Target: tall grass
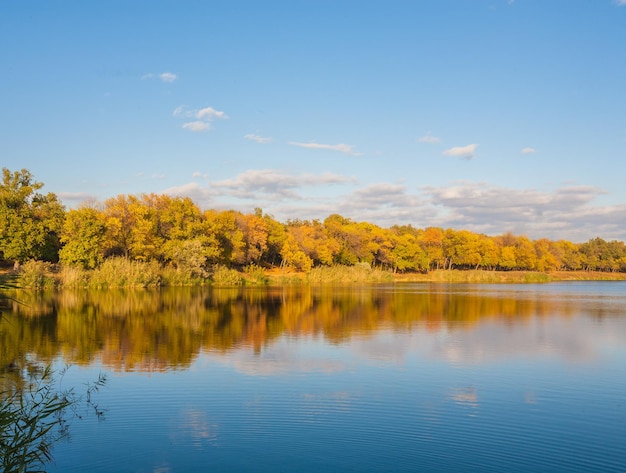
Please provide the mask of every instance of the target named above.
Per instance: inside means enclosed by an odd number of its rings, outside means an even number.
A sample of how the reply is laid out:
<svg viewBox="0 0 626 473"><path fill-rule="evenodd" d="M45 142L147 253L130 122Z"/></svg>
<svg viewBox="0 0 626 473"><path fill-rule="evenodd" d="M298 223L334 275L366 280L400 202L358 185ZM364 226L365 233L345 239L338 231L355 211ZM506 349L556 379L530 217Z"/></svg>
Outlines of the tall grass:
<svg viewBox="0 0 626 473"><path fill-rule="evenodd" d="M548 274L540 272L520 271L499 271L477 270L438 270L436 271L431 271L425 274L411 274L399 276L397 279L401 281L430 282L469 283L481 284L500 283L540 283L549 282L553 280Z"/></svg>
<svg viewBox="0 0 626 473"><path fill-rule="evenodd" d="M246 285L266 285L269 283L269 279L262 267L252 264L250 264L244 268L244 275L243 275Z"/></svg>
<svg viewBox="0 0 626 473"><path fill-rule="evenodd" d="M238 271L228 268L224 266L218 266L214 268L212 273L211 278L213 285L222 287L235 286L239 286L243 285L244 280L242 276Z"/></svg>
<svg viewBox="0 0 626 473"><path fill-rule="evenodd" d="M161 267L156 261L150 262L133 261L118 257L113 257L105 260L100 267L93 270L83 270L76 268L64 267L59 273L59 285L71 288L81 287L96 288L147 287L159 287L162 283Z"/></svg>
<svg viewBox="0 0 626 473"><path fill-rule="evenodd" d="M69 266L62 266L36 261L23 263L14 280L20 288L48 289L54 287L77 288L141 288L167 286L191 286L212 285L224 287L245 285L252 286L278 285L287 286L307 284L355 284L393 282L438 282L461 283L541 283L564 280L626 280L626 273L576 272L497 271L481 270L438 270L425 273L393 273L370 267L367 263L350 266L322 266L311 269L308 273L283 268L266 270L256 265L250 265L239 271L222 266L216 266L204 276L170 265L162 266L157 262L132 261L121 257L114 257L105 260L100 267L90 270Z"/></svg>
<svg viewBox="0 0 626 473"><path fill-rule="evenodd" d="M187 286L202 286L207 284L209 280L206 278L180 268L175 268L170 265L164 267L160 270L162 286L174 286L178 287Z"/></svg>
<svg viewBox="0 0 626 473"><path fill-rule="evenodd" d="M392 273L376 269L372 269L367 265L341 266L337 265L331 267L321 266L313 269L308 273L307 278L308 282L315 284L332 283L369 283L394 282L394 277Z"/></svg>
<svg viewBox="0 0 626 473"><path fill-rule="evenodd" d="M68 435L71 417L82 418L77 409L79 403L85 402L87 408L101 418L104 412L94 403L92 395L106 384L106 377L102 374L96 382L88 384L85 397L76 395L72 389L63 390L57 385L61 383L49 366L45 368L30 366L27 384L23 387L0 392L0 468L7 473L24 473L45 471L45 465L52 461L52 449L55 443Z"/></svg>
<svg viewBox="0 0 626 473"><path fill-rule="evenodd" d="M56 285L56 280L53 274L55 268L51 263L31 260L21 265L17 277L17 283L20 287L36 289L45 289L52 288Z"/></svg>

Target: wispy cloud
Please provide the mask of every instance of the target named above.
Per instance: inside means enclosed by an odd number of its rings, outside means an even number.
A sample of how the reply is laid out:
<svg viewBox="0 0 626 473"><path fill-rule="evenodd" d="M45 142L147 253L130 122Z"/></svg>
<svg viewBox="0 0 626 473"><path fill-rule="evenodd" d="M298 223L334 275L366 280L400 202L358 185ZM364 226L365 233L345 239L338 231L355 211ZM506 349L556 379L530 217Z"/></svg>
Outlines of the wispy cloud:
<svg viewBox="0 0 626 473"><path fill-rule="evenodd" d="M196 120L185 122L181 127L193 132L204 132L210 130L212 127L212 122L216 119L227 119L228 117L225 112L216 110L212 107L208 107L201 109L191 109L185 105L181 105L174 110L172 114L175 118L179 118L183 119L187 118L195 118Z"/></svg>
<svg viewBox="0 0 626 473"><path fill-rule="evenodd" d="M268 137L264 137L256 134L247 134L243 137L249 140L254 141L260 144L264 144L268 143L272 141L272 138Z"/></svg>
<svg viewBox="0 0 626 473"><path fill-rule="evenodd" d="M226 114L222 111L218 111L211 107L207 107L197 111L194 116L199 119L212 120L215 118L224 119L228 118Z"/></svg>
<svg viewBox="0 0 626 473"><path fill-rule="evenodd" d="M211 125L209 122L201 121L193 121L191 122L187 122L182 125L182 128L194 132L202 132L207 131L211 129Z"/></svg>
<svg viewBox="0 0 626 473"><path fill-rule="evenodd" d="M438 137L434 136L429 132L423 136L418 139L419 142L433 144L438 143L442 140Z"/></svg>
<svg viewBox="0 0 626 473"><path fill-rule="evenodd" d="M312 187L344 183L353 181L355 179L331 173L293 175L284 172L270 169L250 170L240 174L234 178L215 182L211 185L228 191L229 195L255 199L262 196L273 200L287 197L298 199L302 198L298 191L305 187Z"/></svg>
<svg viewBox="0 0 626 473"><path fill-rule="evenodd" d="M170 72L165 72L157 74L151 73L146 74L141 77L142 80L147 80L157 78L163 82L170 83L171 83L175 82L178 78L179 77L175 74Z"/></svg>
<svg viewBox="0 0 626 473"><path fill-rule="evenodd" d="M333 145L329 144L325 144L313 142L304 143L300 142L289 142L290 145L306 148L313 149L327 150L340 152L345 154L354 156L358 156L363 155L355 150L353 145L349 145L341 143Z"/></svg>
<svg viewBox="0 0 626 473"><path fill-rule="evenodd" d="M243 208L272 206L274 208L287 201L296 202L307 202L312 198L304 193L320 189L327 191L329 186L335 186L355 183L355 178L330 173L316 174L290 174L284 171L268 169L246 171L232 178L215 181L206 181L203 186L197 182L192 182L179 186L172 187L162 191L166 194L188 196L201 205L210 205L215 206L218 199L222 202L222 206L226 208L237 208L237 204L233 205L233 199ZM193 178L209 176L194 173Z"/></svg>
<svg viewBox="0 0 626 473"><path fill-rule="evenodd" d="M97 197L96 195L83 192L59 192L55 194L63 201L79 202L90 201L96 201Z"/></svg>
<svg viewBox="0 0 626 473"><path fill-rule="evenodd" d="M166 72L159 74L159 78L164 82L171 83L177 80L178 78L179 77L175 74L170 72Z"/></svg>
<svg viewBox="0 0 626 473"><path fill-rule="evenodd" d="M535 149L531 147L526 147L521 150L522 155L523 154L531 154L536 153L536 149Z"/></svg>
<svg viewBox="0 0 626 473"><path fill-rule="evenodd" d="M459 157L465 159L473 159L475 151L478 145L479 144L470 144L465 146L459 147L453 147L444 151L443 150L443 154L447 156Z"/></svg>
<svg viewBox="0 0 626 473"><path fill-rule="evenodd" d="M626 6L626 0L615 0L616 5L621 6Z"/></svg>

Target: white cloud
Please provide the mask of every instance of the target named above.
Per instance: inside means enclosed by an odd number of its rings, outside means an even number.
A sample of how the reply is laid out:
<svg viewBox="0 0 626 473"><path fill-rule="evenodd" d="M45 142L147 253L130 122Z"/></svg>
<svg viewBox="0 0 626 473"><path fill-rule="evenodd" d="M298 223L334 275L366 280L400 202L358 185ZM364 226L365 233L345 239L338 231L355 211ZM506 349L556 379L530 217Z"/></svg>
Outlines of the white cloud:
<svg viewBox="0 0 626 473"><path fill-rule="evenodd" d="M217 193L209 187L200 185L196 182L190 182L185 184L168 188L162 191L165 194L174 196L189 197L197 204L205 208L214 208L215 204L214 199Z"/></svg>
<svg viewBox="0 0 626 473"><path fill-rule="evenodd" d="M615 0L616 5L621 6L625 6L626 4L626 0Z"/></svg>
<svg viewBox="0 0 626 473"><path fill-rule="evenodd" d="M263 144L268 143L272 141L272 138L268 137L264 137L256 134L247 134L243 137L245 138L254 141L260 144Z"/></svg>
<svg viewBox="0 0 626 473"><path fill-rule="evenodd" d="M236 176L235 178L214 182L213 187L228 190L229 194L237 197L255 199L263 197L273 199L281 199L287 197L298 199L303 198L296 190L306 187L311 187L350 182L354 179L330 173L292 175L280 171L268 169L250 170Z"/></svg>
<svg viewBox="0 0 626 473"><path fill-rule="evenodd" d="M531 147L526 147L521 150L522 155L523 154L531 154L536 153L536 149L535 149Z"/></svg>
<svg viewBox="0 0 626 473"><path fill-rule="evenodd" d="M423 136L418 139L419 142L426 143L435 144L433 143L438 143L441 141L439 137L434 136L429 132Z"/></svg>
<svg viewBox="0 0 626 473"><path fill-rule="evenodd" d="M211 129L211 125L209 122L201 121L193 121L191 122L187 122L182 125L182 128L194 132L202 132L207 131Z"/></svg>
<svg viewBox="0 0 626 473"><path fill-rule="evenodd" d="M175 74L170 72L166 72L159 74L159 78L164 82L169 83L171 83L177 80L178 78L179 77Z"/></svg>
<svg viewBox="0 0 626 473"><path fill-rule="evenodd" d="M141 77L141 80L147 80L157 78L164 82L168 83L172 83L178 79L178 77L176 74L169 72L165 72L158 74L150 73L146 74Z"/></svg>
<svg viewBox="0 0 626 473"><path fill-rule="evenodd" d="M186 129L193 132L202 132L210 130L212 127L212 122L216 119L227 119L228 117L223 111L219 111L211 107L207 107L202 109L191 109L184 105L176 107L172 113L172 116L176 118L196 118L196 119L183 124L182 128Z"/></svg>
<svg viewBox="0 0 626 473"><path fill-rule="evenodd" d="M219 207L231 209L248 209L260 206L265 208L269 206L275 209L282 206L284 202L306 203L315 199L303 192L321 190L327 193L329 186L355 183L355 178L329 173L293 175L279 170L267 169L249 170L229 179L207 182L203 185L193 182L167 189L163 193L190 197L200 205L210 205L214 208ZM194 177L200 177L200 173L194 173Z"/></svg>
<svg viewBox="0 0 626 473"><path fill-rule="evenodd" d="M290 145L306 148L313 149L329 150L334 151L340 152L345 154L355 156L359 156L363 153L356 152L353 145L349 145L341 143L336 145L324 144L313 142L306 143L296 142L289 142Z"/></svg>
<svg viewBox="0 0 626 473"><path fill-rule="evenodd" d="M94 201L98 199L95 195L83 192L59 192L55 194L63 201L81 202L86 201Z"/></svg>
<svg viewBox="0 0 626 473"><path fill-rule="evenodd" d="M497 235L510 231L517 235L526 235L533 239L546 237L555 240L564 239L581 243L597 236L607 239L626 240L626 205L602 205L597 201L606 192L593 186L571 185L551 189L515 188L497 186L482 182L453 182L442 186L411 189L402 182L382 182L360 185L354 177L330 173L314 174L296 174L274 169L257 169L244 172L227 179L211 180L196 181L165 190L169 194L188 196L204 208L231 209L249 212L255 207L260 207L281 221L292 219L323 219L335 212L357 221L367 221L384 227L409 224L421 229L430 226L468 230L489 235ZM196 179L201 173L194 173Z"/></svg>
<svg viewBox="0 0 626 473"><path fill-rule="evenodd" d="M215 118L224 119L228 118L224 112L216 110L211 107L207 107L199 110L195 113L195 117L199 119L212 120Z"/></svg>
<svg viewBox="0 0 626 473"><path fill-rule="evenodd" d="M448 156L459 157L470 160L474 158L474 154L478 144L471 144L466 146L458 147L454 147L443 151L443 154Z"/></svg>

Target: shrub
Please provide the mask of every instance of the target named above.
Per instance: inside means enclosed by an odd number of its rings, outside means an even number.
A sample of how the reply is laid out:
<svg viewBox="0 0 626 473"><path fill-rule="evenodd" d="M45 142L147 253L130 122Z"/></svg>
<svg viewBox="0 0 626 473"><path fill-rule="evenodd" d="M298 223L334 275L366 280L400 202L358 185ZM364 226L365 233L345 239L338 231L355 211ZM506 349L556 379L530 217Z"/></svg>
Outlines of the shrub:
<svg viewBox="0 0 626 473"><path fill-rule="evenodd" d="M262 268L253 264L249 264L251 265L246 266L244 270L246 284L257 285L266 285L269 283L269 279Z"/></svg>
<svg viewBox="0 0 626 473"><path fill-rule="evenodd" d="M120 257L107 258L100 267L93 271L90 282L90 286L103 288L122 287L159 287L161 284L161 269L159 265L156 261L147 262L133 261Z"/></svg>
<svg viewBox="0 0 626 473"><path fill-rule="evenodd" d="M84 288L89 287L91 277L91 271L75 266L62 266L57 276L59 285L68 288Z"/></svg>
<svg viewBox="0 0 626 473"><path fill-rule="evenodd" d="M217 286L238 286L243 284L243 279L239 272L235 271L237 270L230 269L224 266L217 266L213 271L212 278L213 284Z"/></svg>
<svg viewBox="0 0 626 473"><path fill-rule="evenodd" d="M31 260L20 266L18 277L18 285L25 288L42 289L55 287L55 280L53 273L54 268L51 263L39 261Z"/></svg>
<svg viewBox="0 0 626 473"><path fill-rule="evenodd" d="M176 268L170 265L169 265L161 269L161 284L164 286L200 286L206 284L207 278L192 274L180 268Z"/></svg>

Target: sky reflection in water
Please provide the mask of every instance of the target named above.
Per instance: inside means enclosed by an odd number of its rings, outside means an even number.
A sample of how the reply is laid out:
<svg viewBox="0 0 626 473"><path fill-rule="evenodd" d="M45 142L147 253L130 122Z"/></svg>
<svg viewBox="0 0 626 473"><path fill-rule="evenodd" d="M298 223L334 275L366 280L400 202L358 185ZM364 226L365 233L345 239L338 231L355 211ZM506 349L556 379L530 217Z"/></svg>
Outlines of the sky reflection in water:
<svg viewBox="0 0 626 473"><path fill-rule="evenodd" d="M42 299L30 305L27 317L10 316L2 325L3 346L3 357L33 351L42 359L64 360L77 365L67 374L67 383L80 382L103 370L112 374L99 402L108 409L105 421L75 423L71 442L56 448L56 471L463 471L620 471L626 464L623 442L626 437L626 284L576 283L520 286L406 285L380 287L251 291L174 291L150 294L57 295L54 301Z"/></svg>

